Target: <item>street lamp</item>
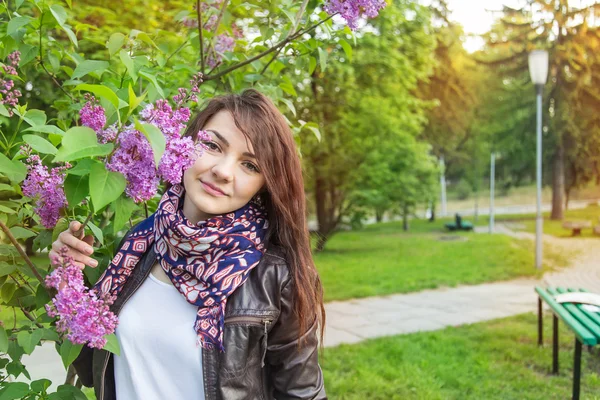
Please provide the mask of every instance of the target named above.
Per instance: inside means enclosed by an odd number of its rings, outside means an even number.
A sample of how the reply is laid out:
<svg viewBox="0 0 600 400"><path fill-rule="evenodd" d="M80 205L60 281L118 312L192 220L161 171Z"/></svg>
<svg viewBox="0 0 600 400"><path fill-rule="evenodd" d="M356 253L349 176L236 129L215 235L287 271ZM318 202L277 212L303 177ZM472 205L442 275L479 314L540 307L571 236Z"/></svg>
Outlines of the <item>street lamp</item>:
<svg viewBox="0 0 600 400"><path fill-rule="evenodd" d="M542 101L542 97L544 85L547 81L549 58L548 52L544 50L534 50L529 55L529 68L531 79L536 88L537 106L537 124L536 167L537 189L537 205L536 228L536 256L535 260L536 268L540 269L542 266L542 235L543 223L541 206L542 198Z"/></svg>

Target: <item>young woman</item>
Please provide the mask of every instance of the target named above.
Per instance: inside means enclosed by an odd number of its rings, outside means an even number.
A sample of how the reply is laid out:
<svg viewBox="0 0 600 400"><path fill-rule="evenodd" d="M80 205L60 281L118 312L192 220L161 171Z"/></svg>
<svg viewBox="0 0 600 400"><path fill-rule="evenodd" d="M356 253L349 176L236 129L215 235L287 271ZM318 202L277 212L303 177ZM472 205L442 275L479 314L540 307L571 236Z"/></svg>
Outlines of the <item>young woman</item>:
<svg viewBox="0 0 600 400"><path fill-rule="evenodd" d="M284 118L269 99L255 90L248 90L239 95L228 95L214 98L191 121L185 133L197 141L199 131L207 132L211 140L204 140L206 151L184 174L182 184L168 186L155 213L129 230L117 248L117 253L95 287L117 297L111 308L120 318L116 332L120 345L120 355L84 347L74 365L83 385L94 386L97 400L206 399L326 399L324 383L318 360L319 332L322 339L325 316L321 283L312 259L306 219L306 208L301 166L293 136ZM77 221L53 243L51 255L65 245L79 266L95 266L91 237L77 238L72 234L81 226Z"/></svg>

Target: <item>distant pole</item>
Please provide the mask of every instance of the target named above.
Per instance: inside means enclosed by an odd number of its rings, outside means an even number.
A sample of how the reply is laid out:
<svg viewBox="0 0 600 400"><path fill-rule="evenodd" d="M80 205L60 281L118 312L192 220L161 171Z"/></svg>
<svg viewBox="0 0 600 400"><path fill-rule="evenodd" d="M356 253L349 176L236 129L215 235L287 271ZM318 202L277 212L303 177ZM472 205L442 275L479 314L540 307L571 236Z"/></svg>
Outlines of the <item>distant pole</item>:
<svg viewBox="0 0 600 400"><path fill-rule="evenodd" d="M495 178L495 154L493 151L491 154L490 183L490 201L489 224L489 232L490 234L494 233L494 200Z"/></svg>
<svg viewBox="0 0 600 400"><path fill-rule="evenodd" d="M440 181L441 189L441 216L446 216L447 214L446 192L445 169L445 164L444 157L442 156L439 161L441 173Z"/></svg>
<svg viewBox="0 0 600 400"><path fill-rule="evenodd" d="M537 270L542 268L543 255L542 250L543 221L542 212L542 99L543 85L536 85L537 93L537 129L536 162L537 195L536 231L536 256L535 261Z"/></svg>
<svg viewBox="0 0 600 400"><path fill-rule="evenodd" d="M549 65L549 52L542 50L534 50L529 55L528 62L531 79L536 91L537 120L536 145L536 175L537 191L536 234L536 242L535 263L536 269L541 269L543 260L542 247L543 222L542 215L542 98L544 87L547 81Z"/></svg>

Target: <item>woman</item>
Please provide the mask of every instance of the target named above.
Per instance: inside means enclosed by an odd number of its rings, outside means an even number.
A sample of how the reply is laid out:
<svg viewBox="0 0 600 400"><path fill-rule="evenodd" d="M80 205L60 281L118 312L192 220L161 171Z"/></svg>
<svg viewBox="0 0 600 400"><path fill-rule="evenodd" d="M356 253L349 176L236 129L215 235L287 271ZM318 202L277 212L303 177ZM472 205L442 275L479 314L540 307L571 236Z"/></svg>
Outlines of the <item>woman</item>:
<svg viewBox="0 0 600 400"><path fill-rule="evenodd" d="M214 98L190 123L185 133L196 140L200 131L211 136L203 141L206 151L184 174L182 184L168 187L160 202L157 212L128 231L118 247L115 257L96 285L99 290L117 297L111 308L120 318L116 331L122 353L118 356L85 346L74 365L83 384L94 387L98 400L119 399L326 399L322 373L318 361L319 325L322 339L325 316L321 283L312 259L305 213L306 209L301 166L293 136L284 118L269 99L255 90L248 90L241 94ZM69 230L62 232L52 246L51 257L65 244L79 266L94 266L90 236L80 239L72 235L81 225L72 221Z"/></svg>

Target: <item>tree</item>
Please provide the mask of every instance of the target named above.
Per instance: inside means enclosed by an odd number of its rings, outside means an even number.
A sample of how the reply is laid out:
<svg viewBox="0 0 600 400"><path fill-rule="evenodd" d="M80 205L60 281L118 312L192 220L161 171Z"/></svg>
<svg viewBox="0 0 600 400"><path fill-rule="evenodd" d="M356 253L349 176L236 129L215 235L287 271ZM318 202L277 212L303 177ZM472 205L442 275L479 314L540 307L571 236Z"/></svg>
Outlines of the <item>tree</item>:
<svg viewBox="0 0 600 400"><path fill-rule="evenodd" d="M497 67L507 83L508 91L513 87L513 94L521 94L530 84L527 73L528 67L527 61L528 53L535 47L547 48L550 53L550 74L545 93L544 112L548 132L544 138L544 146L547 151L546 158L550 158L552 165L552 190L553 194L551 219L562 219L565 190L565 165L570 163L572 180L576 187L585 181L586 174L581 174L581 166L594 164L581 159L589 158L586 154L576 150L582 145L582 136L577 134L576 126L584 126L592 120L572 108L577 96L590 96L588 100L598 95L596 88L590 87L591 77L591 67L595 61L592 51L597 45L594 39L589 43L590 36L595 37L597 28L588 27L588 19L600 13L600 4L595 2L583 8L575 7L566 0L545 1L541 0L528 0L522 8L516 9L504 7L504 14L499 26L488 35L488 45L496 56L495 61L488 60L488 64ZM524 118L529 121L523 126L532 127L527 137L532 137L535 107L529 107L520 114L529 113ZM514 102L515 96L506 96L505 100ZM523 106L524 98L517 98L518 103ZM526 98L533 99L532 93ZM507 107L513 111L516 107Z"/></svg>
<svg viewBox="0 0 600 400"><path fill-rule="evenodd" d="M425 8L409 1L392 3L383 15L369 24L372 33L357 38L357 44L352 51L352 63L347 62L350 53L343 41L320 53L320 62L306 79L297 103L301 118L311 116L318 122L322 137L320 141L310 136L309 132L301 134L302 148L308 188L312 194L318 222L318 237L317 250L322 250L330 236L334 233L342 219L348 215L352 207L351 196L356 187L359 176L356 168L367 164L370 153L383 148L406 135L416 136L420 131L424 122L423 113L424 103L413 95L418 82L430 72L433 41L429 34L429 16ZM327 64L327 74L323 62L325 58L336 61L333 65Z"/></svg>

